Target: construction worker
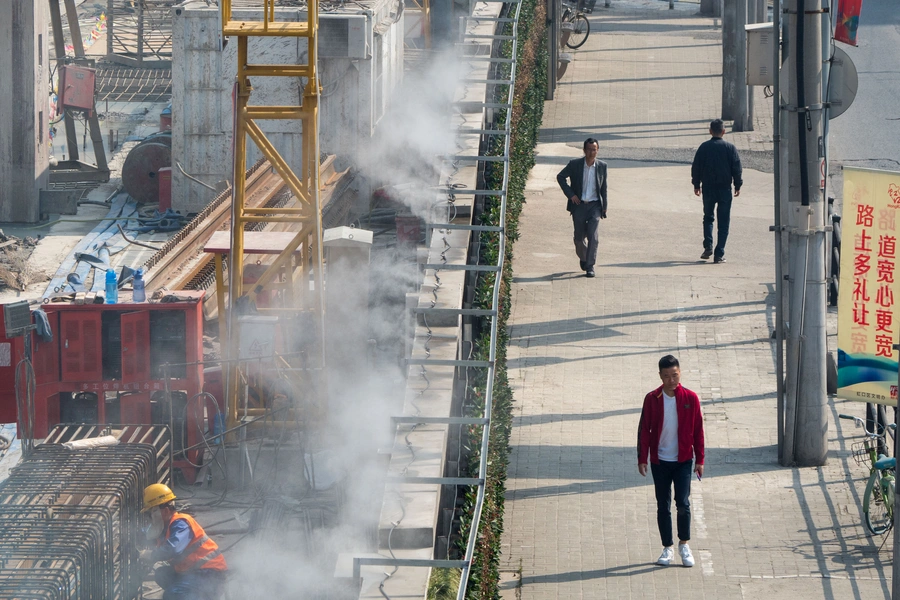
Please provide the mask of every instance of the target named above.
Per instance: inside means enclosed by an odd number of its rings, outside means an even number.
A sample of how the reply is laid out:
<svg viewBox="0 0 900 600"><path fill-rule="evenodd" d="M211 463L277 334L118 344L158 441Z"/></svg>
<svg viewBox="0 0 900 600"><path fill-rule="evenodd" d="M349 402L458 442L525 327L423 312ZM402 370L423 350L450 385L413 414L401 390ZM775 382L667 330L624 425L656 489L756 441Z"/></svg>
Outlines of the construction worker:
<svg viewBox="0 0 900 600"><path fill-rule="evenodd" d="M155 549L141 555L154 563L163 561L169 564L155 569L155 580L164 591L163 600L219 600L224 593L227 565L215 542L209 538L194 518L189 515L177 512L174 505L175 495L169 487L163 484L152 484L144 489L143 513L149 513L151 523L146 531L147 540L155 543Z"/></svg>

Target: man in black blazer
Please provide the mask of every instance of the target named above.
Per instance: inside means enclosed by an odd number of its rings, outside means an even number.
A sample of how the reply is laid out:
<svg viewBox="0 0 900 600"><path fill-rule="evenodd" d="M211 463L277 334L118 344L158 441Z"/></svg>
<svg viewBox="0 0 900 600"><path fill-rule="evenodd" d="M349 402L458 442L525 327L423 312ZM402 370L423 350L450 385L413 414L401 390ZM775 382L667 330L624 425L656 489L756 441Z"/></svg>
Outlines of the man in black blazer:
<svg viewBox="0 0 900 600"><path fill-rule="evenodd" d="M557 175L558 184L567 198L567 209L571 214L574 226L574 242L581 268L585 272L587 277L595 277L594 265L596 261L599 238L599 220L607 218L607 163L596 159L599 148L598 141L589 137L583 144L584 157L570 161Z"/></svg>

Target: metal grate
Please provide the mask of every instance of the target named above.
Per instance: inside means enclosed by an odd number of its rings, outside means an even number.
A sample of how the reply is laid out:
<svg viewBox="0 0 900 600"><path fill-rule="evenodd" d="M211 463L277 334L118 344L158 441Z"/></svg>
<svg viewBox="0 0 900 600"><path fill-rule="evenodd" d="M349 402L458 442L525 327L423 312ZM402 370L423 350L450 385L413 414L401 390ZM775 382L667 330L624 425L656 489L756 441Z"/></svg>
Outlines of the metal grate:
<svg viewBox="0 0 900 600"><path fill-rule="evenodd" d="M140 66L145 62L167 63L171 61L172 53L172 0L108 0L107 11L107 54L110 59Z"/></svg>
<svg viewBox="0 0 900 600"><path fill-rule="evenodd" d="M686 315L674 317L670 321L677 322L718 322L728 320L729 317L725 315Z"/></svg>
<svg viewBox="0 0 900 600"><path fill-rule="evenodd" d="M171 69L147 69L98 65L97 70L97 101L122 102L163 102L171 99L172 93Z"/></svg>
<svg viewBox="0 0 900 600"><path fill-rule="evenodd" d="M143 571L138 559L138 539L141 529L141 496L145 486L158 480L159 464L166 459L168 443L160 432L165 428L146 428L136 436L137 429L125 427L125 440L135 439L145 443L128 443L85 450L70 450L61 445L45 443L36 447L25 460L15 467L0 489L0 598L86 599L91 598L130 599L140 595ZM48 439L86 437L109 432L98 428L85 429L74 426L53 429Z"/></svg>

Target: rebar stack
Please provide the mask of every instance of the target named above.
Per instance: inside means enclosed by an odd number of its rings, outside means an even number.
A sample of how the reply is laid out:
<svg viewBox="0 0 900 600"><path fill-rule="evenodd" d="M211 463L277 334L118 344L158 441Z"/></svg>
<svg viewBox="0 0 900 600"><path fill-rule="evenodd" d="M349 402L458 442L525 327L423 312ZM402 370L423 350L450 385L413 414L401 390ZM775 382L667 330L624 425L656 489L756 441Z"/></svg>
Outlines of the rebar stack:
<svg viewBox="0 0 900 600"><path fill-rule="evenodd" d="M158 481L160 449L150 444L119 443L119 445L82 450L70 450L61 445L42 444L17 466L0 486L0 599L131 599L139 596L146 565L139 564L142 494L145 486Z"/></svg>

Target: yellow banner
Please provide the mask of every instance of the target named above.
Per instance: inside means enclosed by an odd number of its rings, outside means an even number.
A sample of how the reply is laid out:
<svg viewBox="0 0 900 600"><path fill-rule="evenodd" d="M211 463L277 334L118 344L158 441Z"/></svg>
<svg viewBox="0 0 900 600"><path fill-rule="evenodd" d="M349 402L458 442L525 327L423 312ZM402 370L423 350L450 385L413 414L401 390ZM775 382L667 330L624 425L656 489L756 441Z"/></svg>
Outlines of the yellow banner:
<svg viewBox="0 0 900 600"><path fill-rule="evenodd" d="M838 319L838 396L851 400L896 405L898 393L898 355L892 346L898 342L900 316L897 310L900 303L900 273L896 273L898 256L897 225L900 220L900 173L845 167L843 171L844 184L842 216Z"/></svg>

